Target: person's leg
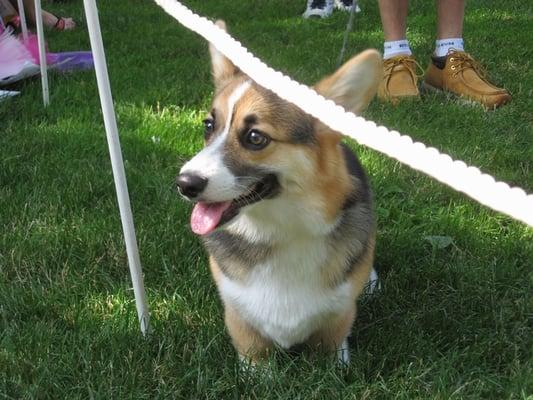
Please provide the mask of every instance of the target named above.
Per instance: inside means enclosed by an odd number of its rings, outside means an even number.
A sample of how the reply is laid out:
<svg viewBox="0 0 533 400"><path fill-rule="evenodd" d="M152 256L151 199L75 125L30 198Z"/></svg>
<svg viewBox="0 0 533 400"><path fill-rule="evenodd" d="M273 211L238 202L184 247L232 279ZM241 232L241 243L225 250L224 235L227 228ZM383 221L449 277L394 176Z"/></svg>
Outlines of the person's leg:
<svg viewBox="0 0 533 400"><path fill-rule="evenodd" d="M29 23L35 25L35 5L34 0L23 0L23 4L26 17Z"/></svg>
<svg viewBox="0 0 533 400"><path fill-rule="evenodd" d="M438 57L446 56L450 49L462 51L464 50L464 46L462 37L465 5L465 0L437 0L437 37L434 55Z"/></svg>
<svg viewBox="0 0 533 400"><path fill-rule="evenodd" d="M437 0L437 12L438 18L436 47L425 75L424 86L431 90L435 89L443 90L479 103L490 109L497 107L510 101L511 97L505 89L496 87L487 80L478 62L473 59L470 55L464 52L464 46L462 37L465 5L465 0Z"/></svg>
<svg viewBox="0 0 533 400"><path fill-rule="evenodd" d="M408 11L408 0L378 0L379 7L385 41L394 41L406 39L406 23Z"/></svg>
<svg viewBox="0 0 533 400"><path fill-rule="evenodd" d="M45 10L42 10L43 19L43 23L46 27L60 31L65 30L70 30L75 28L76 24L72 18L68 17L59 17Z"/></svg>
<svg viewBox="0 0 533 400"><path fill-rule="evenodd" d="M378 89L378 97L384 100L395 102L400 98L415 97L419 95L417 84L417 77L415 72L416 64L409 46L406 36L406 32L408 8L408 0L380 0L378 2L385 40L384 45L384 77Z"/></svg>
<svg viewBox="0 0 533 400"><path fill-rule="evenodd" d="M45 27L58 30L69 30L75 28L76 25L72 18L60 18L53 14L45 10L42 10L43 24ZM35 15L35 4L34 0L23 0L23 2L27 18L30 23L35 24L36 19Z"/></svg>
<svg viewBox="0 0 533 400"><path fill-rule="evenodd" d="M461 38L463 33L463 25L465 5L465 0L439 0L437 3L437 16L438 20L437 25L437 39L457 38Z"/></svg>

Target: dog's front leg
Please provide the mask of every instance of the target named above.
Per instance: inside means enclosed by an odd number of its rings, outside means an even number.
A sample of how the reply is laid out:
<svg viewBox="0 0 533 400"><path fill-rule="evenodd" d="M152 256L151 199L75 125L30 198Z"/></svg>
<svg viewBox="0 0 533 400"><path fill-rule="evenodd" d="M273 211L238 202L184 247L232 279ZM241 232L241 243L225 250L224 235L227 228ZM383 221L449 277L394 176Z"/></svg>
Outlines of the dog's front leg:
<svg viewBox="0 0 533 400"><path fill-rule="evenodd" d="M325 323L323 328L314 333L310 338L308 342L311 346L315 347L321 351L328 353L336 353L338 362L344 366L348 366L350 359L349 348L347 339L350 333L356 314L356 306L340 315L333 318Z"/></svg>
<svg viewBox="0 0 533 400"><path fill-rule="evenodd" d="M231 305L225 304L225 323L234 345L237 350L242 361L250 362L252 364L256 364L267 358L269 353L273 346L272 342L263 336L254 328L239 316L236 310Z"/></svg>

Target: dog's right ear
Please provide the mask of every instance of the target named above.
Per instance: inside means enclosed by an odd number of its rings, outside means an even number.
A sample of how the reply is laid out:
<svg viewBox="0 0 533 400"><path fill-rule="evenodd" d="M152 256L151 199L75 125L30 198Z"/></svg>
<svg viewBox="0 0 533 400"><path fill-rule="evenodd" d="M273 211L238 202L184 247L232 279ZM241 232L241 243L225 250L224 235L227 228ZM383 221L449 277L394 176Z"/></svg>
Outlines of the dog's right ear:
<svg viewBox="0 0 533 400"><path fill-rule="evenodd" d="M236 75L240 73L240 70L226 57L220 52L216 48L216 47L209 43L209 50L211 57L212 69L212 73L215 86L217 91L223 87L230 80ZM221 20L217 20L215 23L217 26L225 31L227 31L225 22Z"/></svg>

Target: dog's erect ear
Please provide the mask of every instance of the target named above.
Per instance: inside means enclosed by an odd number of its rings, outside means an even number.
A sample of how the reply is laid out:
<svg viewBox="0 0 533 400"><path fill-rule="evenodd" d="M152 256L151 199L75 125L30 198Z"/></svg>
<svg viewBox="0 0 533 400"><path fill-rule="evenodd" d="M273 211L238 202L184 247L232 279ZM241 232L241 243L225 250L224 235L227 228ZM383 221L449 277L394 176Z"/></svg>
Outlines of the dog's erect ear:
<svg viewBox="0 0 533 400"><path fill-rule="evenodd" d="M323 79L315 85L315 90L325 97L331 99L346 109L357 114L364 110L375 95L380 81L382 77L382 58L379 52L375 50L366 50L348 61L333 74Z"/></svg>
<svg viewBox="0 0 533 400"><path fill-rule="evenodd" d="M220 52L210 42L209 46L209 50L211 57L212 71L215 87L217 90L224 86L227 82L241 71L227 58ZM225 22L221 20L217 20L215 24L220 28L227 31Z"/></svg>

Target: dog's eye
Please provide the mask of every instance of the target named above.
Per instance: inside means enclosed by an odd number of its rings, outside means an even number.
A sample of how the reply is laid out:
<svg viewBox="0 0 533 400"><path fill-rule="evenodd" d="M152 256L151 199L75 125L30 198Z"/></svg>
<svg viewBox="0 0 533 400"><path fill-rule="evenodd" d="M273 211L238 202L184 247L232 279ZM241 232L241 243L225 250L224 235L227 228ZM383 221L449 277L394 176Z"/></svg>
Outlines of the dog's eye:
<svg viewBox="0 0 533 400"><path fill-rule="evenodd" d="M205 140L208 140L211 134L213 133L214 129L214 120L213 120L209 118L205 118L207 119L203 120L205 130L204 131L204 136Z"/></svg>
<svg viewBox="0 0 533 400"><path fill-rule="evenodd" d="M247 132L243 138L242 142L244 147L251 150L260 150L266 147L270 142L270 137L258 131L259 130L252 129Z"/></svg>

